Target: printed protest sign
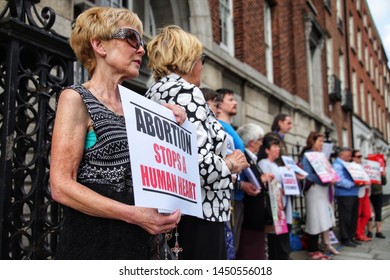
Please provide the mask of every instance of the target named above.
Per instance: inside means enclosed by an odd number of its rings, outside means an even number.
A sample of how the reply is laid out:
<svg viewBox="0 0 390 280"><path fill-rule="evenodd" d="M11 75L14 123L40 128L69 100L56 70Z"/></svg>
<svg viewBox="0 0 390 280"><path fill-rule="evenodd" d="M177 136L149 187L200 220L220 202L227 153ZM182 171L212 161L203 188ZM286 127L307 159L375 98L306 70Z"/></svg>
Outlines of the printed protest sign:
<svg viewBox="0 0 390 280"><path fill-rule="evenodd" d="M336 179L337 181L338 177L335 171L332 167L330 163L323 152L306 152L305 155L308 160L316 173L319 177L323 184L324 183L328 183L335 179Z"/></svg>
<svg viewBox="0 0 390 280"><path fill-rule="evenodd" d="M328 143L324 142L323 144L322 151L325 155L325 157L329 160L330 157L332 153L334 144L332 143Z"/></svg>
<svg viewBox="0 0 390 280"><path fill-rule="evenodd" d="M380 163L381 170L381 174L384 175L385 173L386 162L383 154L368 154L367 159L369 160L376 161Z"/></svg>
<svg viewBox="0 0 390 280"><path fill-rule="evenodd" d="M280 234L287 233L288 231L285 212L284 213L284 208L282 198L281 185L276 182L276 180L272 180L274 181L269 182L269 194L270 198L271 210L273 218L275 233L279 235Z"/></svg>
<svg viewBox="0 0 390 280"><path fill-rule="evenodd" d="M282 176L282 183L285 195L299 195L300 193L299 187L295 172L292 170L286 167L280 167L279 169Z"/></svg>
<svg viewBox="0 0 390 280"><path fill-rule="evenodd" d="M364 170L362 165L355 162L344 162L344 166L345 166L348 172L351 176L355 183L356 184L361 185L365 185L370 184L370 179L366 172Z"/></svg>
<svg viewBox="0 0 390 280"><path fill-rule="evenodd" d="M381 168L380 163L375 161L369 160L362 160L362 164L363 168L370 179L372 185L373 184L382 184L381 179Z"/></svg>
<svg viewBox="0 0 390 280"><path fill-rule="evenodd" d="M119 86L125 116L127 133L128 138L134 190L135 205L145 207L161 209L165 212L180 209L181 213L198 217L202 217L202 202L200 184L196 130L195 125L188 121L181 126L177 124L172 111L122 86Z"/></svg>
<svg viewBox="0 0 390 280"><path fill-rule="evenodd" d="M299 174L306 176L308 175L308 173L298 166L294 160L293 159L293 158L286 156L281 156L282 159L284 164L290 168L290 169Z"/></svg>

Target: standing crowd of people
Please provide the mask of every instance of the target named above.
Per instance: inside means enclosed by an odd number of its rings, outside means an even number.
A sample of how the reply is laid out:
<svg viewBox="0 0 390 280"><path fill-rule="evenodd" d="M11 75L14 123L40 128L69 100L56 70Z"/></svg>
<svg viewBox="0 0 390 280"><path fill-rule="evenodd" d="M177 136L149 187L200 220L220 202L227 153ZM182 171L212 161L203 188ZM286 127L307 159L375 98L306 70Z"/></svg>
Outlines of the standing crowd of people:
<svg viewBox="0 0 390 280"><path fill-rule="evenodd" d="M78 16L71 34L70 43L78 59L89 72L90 78L85 84L69 86L62 91L58 103L51 150L50 183L52 198L64 206L64 219L57 248L56 259L150 259L154 257L156 244L164 243L168 232L174 232L176 238L167 241L168 247L180 247L179 259L257 259L286 260L290 258L290 237L293 207L291 195L285 194L280 166L285 166L281 156L288 154L284 137L293 127L291 116L282 113L276 116L269 131L254 123L245 124L236 129L232 125L233 118L237 113L237 102L231 89L200 88L202 71L205 58L201 42L191 34L174 25L164 27L147 45L149 65L155 81L144 96L171 109L179 125L187 119L195 124L202 200L202 218L181 214L179 210L169 214L160 214L157 210L135 206L129 150L123 109L118 87L123 81L137 78L145 52L142 36L143 25L136 14L126 9L96 7L87 10ZM319 236L328 251L334 254L340 253L329 243L329 231L335 224L331 191L335 188L340 218L340 239L346 247L370 239L371 227L366 235L361 230L369 221L367 201L370 191L368 186L362 197L367 205L360 207L359 190L364 188L355 185L341 163L351 159L352 151L343 148L332 165L341 179L323 184L303 153L299 161L307 176L296 174L297 181L305 183L306 213L306 231L309 236L309 254L311 259L328 259L319 249ZM376 237L385 238L380 230L381 186L372 186L371 199L375 211ZM304 152L321 151L324 138L319 132L310 132ZM281 232L277 220L284 221ZM277 216L273 210L276 206L279 210ZM353 157L359 159L359 153Z"/></svg>

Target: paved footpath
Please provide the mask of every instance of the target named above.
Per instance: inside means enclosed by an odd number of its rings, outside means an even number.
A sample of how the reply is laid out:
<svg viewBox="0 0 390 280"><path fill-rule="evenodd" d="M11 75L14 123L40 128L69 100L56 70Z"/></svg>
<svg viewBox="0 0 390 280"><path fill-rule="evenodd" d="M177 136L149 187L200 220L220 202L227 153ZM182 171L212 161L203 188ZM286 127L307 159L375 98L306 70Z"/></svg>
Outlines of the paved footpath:
<svg viewBox="0 0 390 280"><path fill-rule="evenodd" d="M333 255L331 259L338 260L390 260L390 207L388 206L383 209L382 217L384 218L382 225L382 232L386 237L386 239L375 238L375 227L374 230L374 236L372 241L366 242L362 242L362 244L354 248L342 246L343 245L336 244L335 248L342 253L339 255ZM291 258L295 260L304 260L308 259L307 251L299 251L291 253Z"/></svg>

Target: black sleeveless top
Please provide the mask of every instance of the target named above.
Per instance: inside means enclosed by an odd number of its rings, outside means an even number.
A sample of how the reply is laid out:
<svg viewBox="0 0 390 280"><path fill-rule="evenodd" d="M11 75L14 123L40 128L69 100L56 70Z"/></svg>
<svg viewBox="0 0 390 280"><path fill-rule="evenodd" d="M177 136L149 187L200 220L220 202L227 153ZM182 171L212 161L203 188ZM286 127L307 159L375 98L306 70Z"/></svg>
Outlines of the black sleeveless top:
<svg viewBox="0 0 390 280"><path fill-rule="evenodd" d="M130 205L134 205L134 199L127 137L124 117L116 115L105 106L88 90L82 86L70 86L81 95L92 121L97 140L93 146L85 150L78 171L77 181L85 186L102 195ZM153 237L144 230L138 226L120 221L90 216L68 207L64 207L64 223L61 231L57 250L56 259L150 259L150 249L149 243Z"/></svg>

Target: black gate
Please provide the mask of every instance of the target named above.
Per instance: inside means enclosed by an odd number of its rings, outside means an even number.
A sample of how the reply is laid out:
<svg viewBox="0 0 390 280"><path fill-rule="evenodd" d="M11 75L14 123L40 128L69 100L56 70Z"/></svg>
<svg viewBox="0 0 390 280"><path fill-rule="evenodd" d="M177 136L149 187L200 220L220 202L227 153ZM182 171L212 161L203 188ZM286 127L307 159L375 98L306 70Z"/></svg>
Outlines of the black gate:
<svg viewBox="0 0 390 280"><path fill-rule="evenodd" d="M53 9L46 7L39 11L35 4L41 0L8 0L5 7L0 13L0 173L0 259L51 259L54 254L58 236L58 230L62 222L61 207L51 199L49 184L50 146L58 93L63 87L73 83L73 67L75 58L67 39L52 30L56 15Z"/></svg>

